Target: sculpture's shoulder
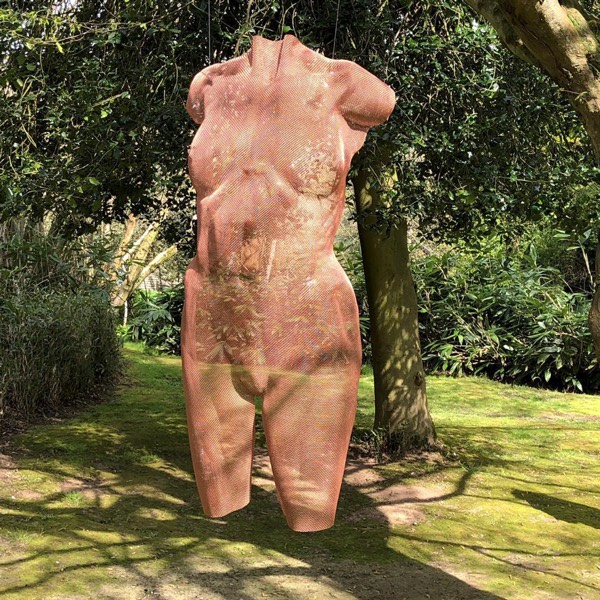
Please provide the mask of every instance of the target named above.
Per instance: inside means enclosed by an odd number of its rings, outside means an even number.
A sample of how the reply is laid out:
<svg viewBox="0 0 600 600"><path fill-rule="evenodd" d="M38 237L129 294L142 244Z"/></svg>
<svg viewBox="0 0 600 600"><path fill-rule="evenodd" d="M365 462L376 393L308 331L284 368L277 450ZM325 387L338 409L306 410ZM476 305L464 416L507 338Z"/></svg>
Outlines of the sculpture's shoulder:
<svg viewBox="0 0 600 600"><path fill-rule="evenodd" d="M219 63L212 64L206 67L196 74L192 82L192 87L199 87L203 85L212 85L217 78L221 77L234 75L240 72L247 61L245 55L241 55L241 56Z"/></svg>
<svg viewBox="0 0 600 600"><path fill-rule="evenodd" d="M235 75L242 70L246 61L245 55L219 63L212 64L206 67L196 74L192 80L188 94L186 108L188 113L197 124L201 124L204 118L204 100L207 89L215 84L220 78Z"/></svg>
<svg viewBox="0 0 600 600"><path fill-rule="evenodd" d="M331 83L340 89L339 109L344 117L353 124L365 128L369 128L381 124L389 118L395 107L396 101L396 94L390 86L375 75L357 63L349 60L341 59L331 61Z"/></svg>

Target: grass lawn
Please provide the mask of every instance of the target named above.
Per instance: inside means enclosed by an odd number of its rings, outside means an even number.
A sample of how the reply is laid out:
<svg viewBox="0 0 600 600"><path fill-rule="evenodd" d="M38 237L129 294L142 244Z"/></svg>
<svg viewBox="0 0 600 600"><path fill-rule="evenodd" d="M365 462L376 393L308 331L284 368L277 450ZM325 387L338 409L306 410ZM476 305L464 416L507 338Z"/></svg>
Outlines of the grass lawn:
<svg viewBox="0 0 600 600"><path fill-rule="evenodd" d="M439 438L455 455L453 462L432 456L425 460L378 465L349 458L335 526L322 532L296 533L287 527L267 471L256 466L250 505L221 519L204 518L193 477L188 443L179 358L145 355L140 345L126 345L129 380L112 400L88 408L75 418L38 426L13 438L0 455L0 599L104 598L225 599L285 598L394 599L600 599L600 397L555 393L495 383L484 379L429 377L426 384ZM372 375L366 369L361 382L357 427L372 426Z"/></svg>

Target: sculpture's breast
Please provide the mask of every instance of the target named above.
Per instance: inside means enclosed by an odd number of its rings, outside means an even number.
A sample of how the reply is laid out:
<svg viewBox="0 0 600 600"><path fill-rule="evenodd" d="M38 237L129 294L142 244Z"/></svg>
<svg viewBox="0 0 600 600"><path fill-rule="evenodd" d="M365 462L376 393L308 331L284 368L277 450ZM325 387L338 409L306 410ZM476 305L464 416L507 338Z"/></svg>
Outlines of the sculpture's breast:
<svg viewBox="0 0 600 600"><path fill-rule="evenodd" d="M253 80L249 72L216 80L205 97L206 116L191 145L189 158L190 174L195 187L204 196L220 186L232 185L242 177L266 177L274 183L278 180L297 192L326 197L333 193L347 173L348 162L344 147L342 118L335 109L335 95L329 88L324 73L309 74L302 77L294 77L292 73L269 83Z"/></svg>

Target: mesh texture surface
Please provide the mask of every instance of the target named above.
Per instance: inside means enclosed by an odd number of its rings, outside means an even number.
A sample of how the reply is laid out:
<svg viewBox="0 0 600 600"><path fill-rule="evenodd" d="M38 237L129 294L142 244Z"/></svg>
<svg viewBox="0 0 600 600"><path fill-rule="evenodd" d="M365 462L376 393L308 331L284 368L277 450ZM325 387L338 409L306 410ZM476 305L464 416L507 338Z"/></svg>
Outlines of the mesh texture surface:
<svg viewBox="0 0 600 600"><path fill-rule="evenodd" d="M292 33L276 41L253 35L251 49L240 57L204 68L192 81L186 108L199 127L189 150L189 173L197 195L198 234L196 255L185 273L185 297L182 324L182 358L187 421L194 472L204 514L220 518L249 504L254 449L256 398L262 396L262 419L278 499L289 527L296 531L319 531L334 524L356 407L361 364L361 346L358 309L351 282L333 253L333 243L345 206L346 179L352 157L363 144L369 128L388 120L397 99L391 87L353 61L329 59L303 45Z"/></svg>

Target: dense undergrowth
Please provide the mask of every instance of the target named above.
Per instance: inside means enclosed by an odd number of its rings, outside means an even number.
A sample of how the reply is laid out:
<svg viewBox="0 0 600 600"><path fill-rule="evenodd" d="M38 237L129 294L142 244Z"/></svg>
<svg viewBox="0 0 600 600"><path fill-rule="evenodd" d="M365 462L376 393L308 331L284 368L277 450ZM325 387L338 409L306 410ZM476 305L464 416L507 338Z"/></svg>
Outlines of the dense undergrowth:
<svg viewBox="0 0 600 600"><path fill-rule="evenodd" d="M98 268L102 261L101 250L79 241L69 242L22 221L4 223L0 234L0 394L0 427L7 428L29 420L38 414L48 414L71 402L82 400L114 382L121 367L121 344L116 332L116 322L102 271Z"/></svg>
<svg viewBox="0 0 600 600"><path fill-rule="evenodd" d="M425 368L430 372L485 375L496 380L569 391L595 392L600 388L600 370L596 362L592 339L587 322L590 300L589 294L568 289L558 269L538 264L534 254L526 255L527 261L492 250L476 251L452 250L438 256L428 256L416 262L414 269L419 298L420 330Z"/></svg>
<svg viewBox="0 0 600 600"><path fill-rule="evenodd" d="M541 264L534 244L528 244L526 252L511 253L498 238L491 238L476 247L460 245L436 254L421 255L413 259L413 274L418 295L420 335L424 364L428 372L455 375L479 374L497 380L567 391L596 392L600 387L600 370L596 364L592 341L587 322L591 294L571 289L559 268ZM160 351L172 354L180 354L180 328L183 303L183 285L160 291L138 291L131 301L131 319L122 332L126 339L144 342ZM338 258L353 284L360 312L364 364L371 362L368 307L360 251L356 244L336 244ZM556 261L559 248L546 261Z"/></svg>

